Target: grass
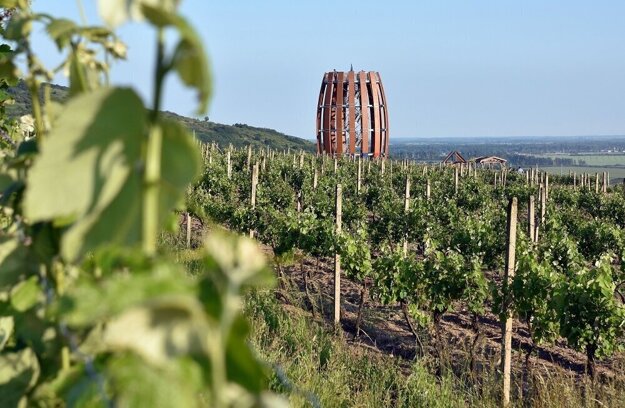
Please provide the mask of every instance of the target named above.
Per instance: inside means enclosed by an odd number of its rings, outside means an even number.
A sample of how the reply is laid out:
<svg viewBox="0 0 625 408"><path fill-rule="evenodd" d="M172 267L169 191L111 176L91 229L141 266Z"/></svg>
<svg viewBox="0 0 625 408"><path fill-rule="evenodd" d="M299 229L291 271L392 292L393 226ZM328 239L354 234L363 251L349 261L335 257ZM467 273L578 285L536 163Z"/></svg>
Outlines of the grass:
<svg viewBox="0 0 625 408"><path fill-rule="evenodd" d="M482 399L468 390L459 390L453 376L435 378L421 362L408 363L397 358L354 349L349 347L343 334L338 334L301 314L287 313L269 292L254 292L248 298L246 308L253 330L251 342L259 352L261 359L270 363L275 371L271 383L272 390L288 395L290 406L297 407L463 407L469 403L475 406L496 406L495 401Z"/></svg>
<svg viewBox="0 0 625 408"><path fill-rule="evenodd" d="M411 361L383 354L352 344L342 332L337 333L329 326L314 321L297 307L284 307L269 290L249 293L246 303L246 314L252 326L251 342L258 351L259 357L270 365L274 371L270 388L287 396L292 407L500 407L500 379L495 369L495 362L475 376L466 369L462 372L447 370L445 375L434 375L437 365L431 356ZM566 371L548 372L536 370L530 381L523 381L518 370L514 381L513 406L549 408L554 407L625 407L625 391L620 385L610 384L593 387ZM514 363L519 368L524 357L515 352ZM455 367L469 366L463 362L453 361Z"/></svg>

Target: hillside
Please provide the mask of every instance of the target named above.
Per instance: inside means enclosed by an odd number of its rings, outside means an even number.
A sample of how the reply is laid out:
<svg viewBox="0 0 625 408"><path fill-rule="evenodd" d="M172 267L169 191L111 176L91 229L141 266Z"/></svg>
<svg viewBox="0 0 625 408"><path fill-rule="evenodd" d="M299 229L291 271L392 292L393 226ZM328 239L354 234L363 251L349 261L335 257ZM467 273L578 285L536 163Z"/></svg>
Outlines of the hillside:
<svg viewBox="0 0 625 408"><path fill-rule="evenodd" d="M214 142L222 146L231 144L235 147L241 147L249 145L256 147L268 146L273 149L281 150L286 149L310 151L314 151L315 145L311 142L297 137L286 135L275 130L255 127L244 124L227 125L183 116L172 112L162 112L166 116L172 118L182 123L191 131L195 132L196 137L202 141L208 143ZM11 88L9 92L15 100L15 104L8 107L7 111L10 116L17 117L31 112L32 105L30 95L24 82L20 82L16 87ZM62 102L67 99L68 88L51 83L51 97L53 101Z"/></svg>

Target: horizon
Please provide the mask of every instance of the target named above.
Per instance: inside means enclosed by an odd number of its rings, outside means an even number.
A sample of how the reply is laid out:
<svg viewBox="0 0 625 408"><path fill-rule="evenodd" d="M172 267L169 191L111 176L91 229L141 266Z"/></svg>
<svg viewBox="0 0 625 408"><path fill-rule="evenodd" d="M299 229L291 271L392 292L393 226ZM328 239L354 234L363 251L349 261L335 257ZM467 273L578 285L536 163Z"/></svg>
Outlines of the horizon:
<svg viewBox="0 0 625 408"><path fill-rule="evenodd" d="M467 4L459 0L442 3L397 1L388 6L371 1L332 3L332 13L322 4L273 0L259 4L251 0L234 2L206 3L195 1L182 2L181 10L199 30L212 63L215 88L208 115L211 121L228 124L241 123L272 129L308 140L314 140L317 96L323 73L333 69L374 70L380 72L388 98L391 142L411 138L552 137L625 136L625 55L619 40L625 37L625 26L621 24L625 11L625 4L614 0L589 3L579 0L549 4L536 0L510 5L480 0ZM144 41L148 27L144 24L131 23L120 27L120 38L129 45L128 61L115 64L111 72L112 82L135 86L144 99L149 99L149 63L155 46ZM163 109L191 117L195 96L177 81L168 81ZM81 20L76 3L42 2L36 5L51 14ZM36 48L45 63L54 66L59 57L39 27L35 32ZM100 24L95 0L84 3L88 24ZM359 32L356 27L375 18L376 31ZM55 83L67 84L63 75L56 75ZM335 38L340 38L345 47L336 46Z"/></svg>

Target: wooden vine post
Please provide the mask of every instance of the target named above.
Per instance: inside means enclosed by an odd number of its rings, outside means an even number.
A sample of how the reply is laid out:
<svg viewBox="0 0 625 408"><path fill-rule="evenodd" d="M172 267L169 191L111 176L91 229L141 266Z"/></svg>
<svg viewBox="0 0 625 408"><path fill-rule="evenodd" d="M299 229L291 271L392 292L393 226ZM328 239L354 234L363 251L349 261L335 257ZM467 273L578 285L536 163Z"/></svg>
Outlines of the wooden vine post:
<svg viewBox="0 0 625 408"><path fill-rule="evenodd" d="M362 175L362 161L359 157L358 159L357 176L357 194L360 194L361 189Z"/></svg>
<svg viewBox="0 0 625 408"><path fill-rule="evenodd" d="M528 208L528 235L531 242L536 242L535 225L535 199L534 195L530 195L529 199Z"/></svg>
<svg viewBox="0 0 625 408"><path fill-rule="evenodd" d="M598 171L595 175L595 193L598 194L599 192L599 175Z"/></svg>
<svg viewBox="0 0 625 408"><path fill-rule="evenodd" d="M316 190L318 183L318 171L316 167L314 168L313 179L313 190Z"/></svg>
<svg viewBox="0 0 625 408"><path fill-rule="evenodd" d="M426 182L426 200L428 201L430 200L431 192L431 188L430 179L428 178Z"/></svg>
<svg viewBox="0 0 625 408"><path fill-rule="evenodd" d="M507 238L506 259L503 283L503 315L505 320L502 325L502 364L503 380L502 405L504 408L510 406L511 370L511 351L512 329L513 322L510 310L510 302L509 289L512 278L514 277L515 269L517 214L517 198L513 197L509 204L507 226Z"/></svg>
<svg viewBox="0 0 625 408"><path fill-rule="evenodd" d="M454 167L454 190L456 195L458 194L459 180L458 168L456 167Z"/></svg>
<svg viewBox="0 0 625 408"><path fill-rule="evenodd" d="M541 217L540 222L541 228L544 228L544 226L546 219L546 189L542 185L540 188L540 197L541 203L540 201L541 209Z"/></svg>
<svg viewBox="0 0 625 408"><path fill-rule="evenodd" d="M251 208L255 210L256 199L256 195L258 179L258 164L256 164L252 167L251 184L251 193L250 200ZM250 238L254 238L254 230L250 228L249 234Z"/></svg>
<svg viewBox="0 0 625 408"><path fill-rule="evenodd" d="M340 322L340 300L341 292L340 294L341 283L340 279L341 263L340 254L335 253L334 287L334 323L337 328ZM335 215L336 225L336 231L337 235L341 233L342 229L342 188L341 184L337 184L336 189L336 211Z"/></svg>
<svg viewBox="0 0 625 408"><path fill-rule="evenodd" d="M227 153L227 158L226 156L227 164L227 178L231 180L232 172L231 153L230 149Z"/></svg>
<svg viewBox="0 0 625 408"><path fill-rule="evenodd" d="M406 216L407 216L410 206L410 179L408 175L406 177L405 189L404 206L404 211ZM408 255L407 254L408 248L408 241L407 236L404 236L403 249L404 256Z"/></svg>
<svg viewBox="0 0 625 408"><path fill-rule="evenodd" d="M190 212L186 211L186 248L189 249L191 248L191 219Z"/></svg>
<svg viewBox="0 0 625 408"><path fill-rule="evenodd" d="M251 145L248 145L248 151L247 156L246 167L249 172L251 164L251 160L252 150Z"/></svg>

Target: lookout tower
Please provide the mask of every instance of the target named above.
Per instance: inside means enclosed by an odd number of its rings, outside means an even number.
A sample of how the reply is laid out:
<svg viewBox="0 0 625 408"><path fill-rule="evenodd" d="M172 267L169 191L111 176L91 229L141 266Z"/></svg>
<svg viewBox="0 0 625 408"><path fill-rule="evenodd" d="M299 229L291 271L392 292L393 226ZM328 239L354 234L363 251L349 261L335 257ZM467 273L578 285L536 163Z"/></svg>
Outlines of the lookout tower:
<svg viewBox="0 0 625 408"><path fill-rule="evenodd" d="M367 72L363 71L356 72L352 69L347 72L340 72L334 71L325 73L322 81L318 99L316 123L317 152L332 155L359 155L365 157L387 157L389 147L389 127L387 103L381 78L379 73L374 71Z"/></svg>

